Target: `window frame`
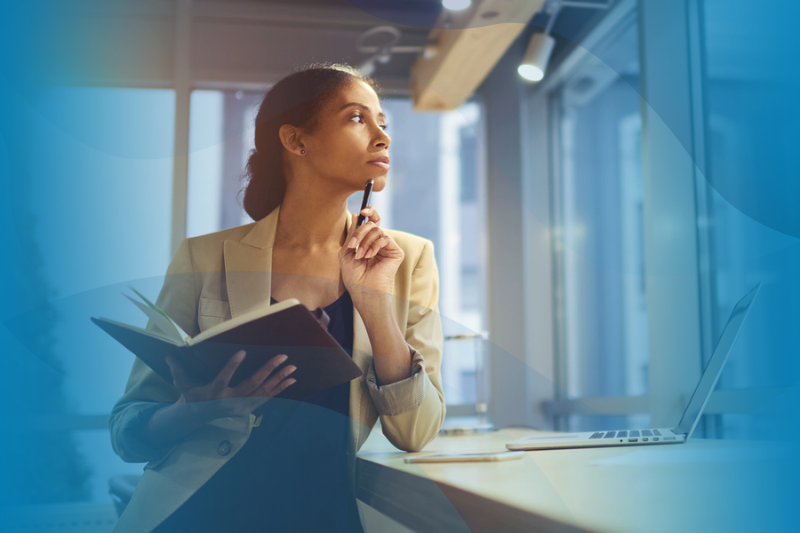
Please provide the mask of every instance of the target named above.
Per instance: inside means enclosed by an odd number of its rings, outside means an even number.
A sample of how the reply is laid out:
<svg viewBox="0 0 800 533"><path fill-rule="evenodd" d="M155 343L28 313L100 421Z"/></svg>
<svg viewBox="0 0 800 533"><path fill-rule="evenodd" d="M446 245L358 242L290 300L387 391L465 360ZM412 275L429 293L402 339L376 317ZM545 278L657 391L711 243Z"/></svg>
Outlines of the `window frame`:
<svg viewBox="0 0 800 533"><path fill-rule="evenodd" d="M712 312L714 294L709 257L711 234L699 221L708 220L708 184L700 172L705 155L701 34L699 1L620 0L539 85L530 88L524 98L525 145L535 147L525 162L525 205L534 205L536 195L544 194L550 199L547 208L538 210L553 228L557 215L558 134L553 97L592 49L611 37L634 16L638 18L642 104L642 169L645 182L645 241L649 343L650 392L647 396L589 397L567 398L561 335L558 324L562 314L559 293L559 257L556 240L550 235L547 250L539 243L540 223L531 216L525 221L524 236L526 251L526 312L529 329L526 342L529 365L551 383L528 389L528 401L532 415L528 422L537 427L565 429L564 419L571 415L617 415L650 414L652 427L673 426L679 419L714 348ZM752 412L782 393L783 389L773 388L714 391L707 406L704 418L723 414ZM652 107L670 103L670 111L680 116L670 126L684 128L678 133L692 140L688 152ZM681 276L658 276L660 266L668 256L680 257ZM659 226L677 214L678 235L671 239L659 238ZM714 424L706 423L701 435L715 438ZM533 325L538 321L553 326L542 336L543 327ZM542 299L549 299L550 312L543 312Z"/></svg>
<svg viewBox="0 0 800 533"><path fill-rule="evenodd" d="M536 206L533 213L528 208L524 228L526 279L526 309L527 323L533 325L528 331L526 342L528 366L533 369L533 377L528 389L528 400L532 415L529 422L532 426L562 430L567 428L566 420L569 415L586 414L623 415L649 413L649 396L634 396L591 398L587 397L567 398L567 377L564 328L560 326L564 313L561 286L562 259L557 240L551 234L559 219L559 163L560 139L557 112L560 89L591 55L591 50L613 39L632 24L637 14L636 0L622 0L615 5L565 56L541 84L530 87L524 97L525 146L535 146L535 152L524 160L525 187L523 196L525 205ZM537 196L547 198L547 207L537 203ZM549 227L540 227L545 220ZM546 233L543 244L542 232Z"/></svg>

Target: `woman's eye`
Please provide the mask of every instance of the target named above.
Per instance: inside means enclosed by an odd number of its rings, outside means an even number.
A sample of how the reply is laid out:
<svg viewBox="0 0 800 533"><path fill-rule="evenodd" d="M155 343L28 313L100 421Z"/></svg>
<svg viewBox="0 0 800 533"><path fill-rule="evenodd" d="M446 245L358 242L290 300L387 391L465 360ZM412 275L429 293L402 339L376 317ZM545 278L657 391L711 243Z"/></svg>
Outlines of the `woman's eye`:
<svg viewBox="0 0 800 533"><path fill-rule="evenodd" d="M351 117L351 120L355 119L359 119L360 122L363 123L363 116L361 115L355 115ZM388 127L388 125L387 124L378 125L385 131Z"/></svg>

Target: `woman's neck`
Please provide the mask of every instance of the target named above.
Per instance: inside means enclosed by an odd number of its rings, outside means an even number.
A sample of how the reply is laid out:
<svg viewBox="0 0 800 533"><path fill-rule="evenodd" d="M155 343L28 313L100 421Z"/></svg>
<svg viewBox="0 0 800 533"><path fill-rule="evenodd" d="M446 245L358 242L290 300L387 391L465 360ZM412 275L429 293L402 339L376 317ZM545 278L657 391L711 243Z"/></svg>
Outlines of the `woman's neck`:
<svg viewBox="0 0 800 533"><path fill-rule="evenodd" d="M320 251L325 248L339 248L345 236L347 217L346 201L348 196L340 191L337 195L331 191L302 189L287 187L280 210L275 241L276 246L305 248L310 251Z"/></svg>

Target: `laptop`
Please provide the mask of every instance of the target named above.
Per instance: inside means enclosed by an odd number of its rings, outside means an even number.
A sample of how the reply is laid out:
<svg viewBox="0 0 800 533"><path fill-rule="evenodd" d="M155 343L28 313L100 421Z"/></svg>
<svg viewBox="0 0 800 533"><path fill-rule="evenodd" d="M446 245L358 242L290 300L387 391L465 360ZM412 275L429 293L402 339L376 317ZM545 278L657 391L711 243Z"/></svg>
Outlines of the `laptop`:
<svg viewBox="0 0 800 533"><path fill-rule="evenodd" d="M618 446L674 444L686 442L692 435L723 369L733 345L760 289L762 283L759 283L736 304L719 340L712 356L698 384L678 425L673 428L601 431L573 433L559 433L535 434L509 442L505 446L510 450L529 450L563 448Z"/></svg>

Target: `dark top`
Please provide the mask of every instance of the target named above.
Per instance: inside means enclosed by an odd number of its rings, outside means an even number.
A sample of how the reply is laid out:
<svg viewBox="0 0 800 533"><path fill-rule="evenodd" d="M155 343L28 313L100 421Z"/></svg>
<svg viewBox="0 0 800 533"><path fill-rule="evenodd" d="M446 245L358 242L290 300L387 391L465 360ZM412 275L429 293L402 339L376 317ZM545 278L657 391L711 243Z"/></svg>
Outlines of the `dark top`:
<svg viewBox="0 0 800 533"><path fill-rule="evenodd" d="M355 468L353 445L349 436L349 398L350 382L314 394L302 401L271 399L253 413L261 419L240 451L155 530L160 533L194 532L246 532L319 531L363 533L352 486L349 479ZM337 301L324 308L330 319L328 331L352 357L353 339L353 305L349 293L345 292Z"/></svg>

